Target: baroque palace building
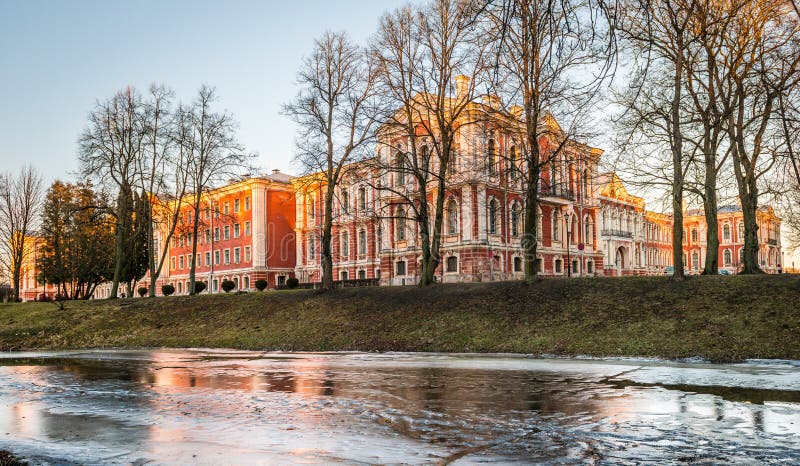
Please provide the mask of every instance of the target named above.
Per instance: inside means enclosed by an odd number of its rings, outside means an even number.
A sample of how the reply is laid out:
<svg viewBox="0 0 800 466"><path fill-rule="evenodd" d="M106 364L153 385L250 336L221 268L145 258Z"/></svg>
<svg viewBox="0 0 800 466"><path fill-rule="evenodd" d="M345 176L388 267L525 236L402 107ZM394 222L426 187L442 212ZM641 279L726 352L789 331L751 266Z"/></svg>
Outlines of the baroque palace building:
<svg viewBox="0 0 800 466"><path fill-rule="evenodd" d="M497 96L487 96L480 102L470 102L457 125L454 157L447 170L440 266L436 274L441 282L506 280L523 277L523 251L521 245L524 206L522 175L526 169L522 156L522 124L517 113L500 111ZM417 284L421 262L420 236L409 201L416 189L417 180L408 168L409 137L384 126L380 132L375 158L348 166L347 180L337 189L333 212L333 255L335 280L372 279L387 285ZM599 203L596 187L598 164L602 151L569 140L558 158L544 166L540 187L538 268L543 275L594 275L603 271L603 255L597 230ZM323 193L326 187L318 175L313 174L293 180L296 191L297 276L301 282L318 282L321 276L320 245ZM422 154L434 152L426 131L419 132L417 152ZM549 116L540 123L548 126L552 134L563 134L556 121ZM457 78L457 92L463 92L468 77ZM430 188L428 202L433 207L436 191ZM542 152L547 155L549 145L543 139Z"/></svg>
<svg viewBox="0 0 800 466"><path fill-rule="evenodd" d="M280 287L292 276L307 284L321 282L321 229L324 215L322 198L327 187L319 173L295 178L275 170L271 174L245 178L210 191L202 201L199 218L194 218L188 195L180 209L180 222L168 246L167 258L158 281L157 294L165 283L175 285L176 294L188 294L190 264L195 260L197 279L207 284L207 293L221 292L221 281L232 280L238 290L254 290L256 280L267 280L269 288ZM543 276L616 276L669 274L672 263L672 214L648 211L643 198L630 194L616 173L598 173L602 150L567 140L559 156L542 167L540 185L537 268ZM519 108L502 111L497 96L487 96L469 103L457 125L454 156L447 169L440 265L436 277L440 282L478 282L523 278L522 236L524 223L523 142ZM408 167L409 138L384 125L379 131L374 157L350 164L335 191L332 236L334 280L387 285L412 285L419 281L421 257L420 236L409 200L413 200L417 181ZM730 273L739 272L743 245L743 215L738 205L719 208L719 268ZM702 210L687 210L684 216L683 260L688 274L702 273L706 252L706 223ZM758 209L760 266L768 273L781 273L780 219L769 206ZM21 294L27 301L56 292L37 283L36 252L30 253L23 264ZM539 123L553 137L541 139L540 147L545 157L564 132L549 114ZM417 152L430 154L435 146L423 130L417 138ZM197 256L191 256L192 228L199 221ZM98 287L95 298L108 297L110 283ZM457 78L456 97L464 90L469 77ZM158 226L156 244L163 245L167 232ZM436 190L430 188L427 202L433 206ZM35 237L32 251L38 251Z"/></svg>

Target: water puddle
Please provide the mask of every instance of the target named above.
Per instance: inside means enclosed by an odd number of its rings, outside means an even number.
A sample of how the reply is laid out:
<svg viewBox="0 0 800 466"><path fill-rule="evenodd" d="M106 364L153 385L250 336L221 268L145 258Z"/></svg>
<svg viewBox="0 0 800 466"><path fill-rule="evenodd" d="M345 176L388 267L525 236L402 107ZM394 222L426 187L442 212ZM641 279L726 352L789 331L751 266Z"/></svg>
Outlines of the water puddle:
<svg viewBox="0 0 800 466"><path fill-rule="evenodd" d="M317 353L266 353L206 350L144 351L45 352L0 354L0 448L44 464L332 464L468 464L477 463L628 464L678 462L721 464L800 462L800 364L762 361L734 365L628 360L548 360L496 355Z"/></svg>

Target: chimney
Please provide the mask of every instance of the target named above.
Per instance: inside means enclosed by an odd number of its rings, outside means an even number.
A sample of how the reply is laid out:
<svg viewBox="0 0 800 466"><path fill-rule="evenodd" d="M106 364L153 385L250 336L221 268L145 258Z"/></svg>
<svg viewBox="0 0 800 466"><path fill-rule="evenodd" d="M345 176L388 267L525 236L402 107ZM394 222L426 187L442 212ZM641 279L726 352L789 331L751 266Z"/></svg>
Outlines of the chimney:
<svg viewBox="0 0 800 466"><path fill-rule="evenodd" d="M469 87L470 77L463 75L459 75L455 77L456 87L456 96L459 100L466 98L469 94Z"/></svg>

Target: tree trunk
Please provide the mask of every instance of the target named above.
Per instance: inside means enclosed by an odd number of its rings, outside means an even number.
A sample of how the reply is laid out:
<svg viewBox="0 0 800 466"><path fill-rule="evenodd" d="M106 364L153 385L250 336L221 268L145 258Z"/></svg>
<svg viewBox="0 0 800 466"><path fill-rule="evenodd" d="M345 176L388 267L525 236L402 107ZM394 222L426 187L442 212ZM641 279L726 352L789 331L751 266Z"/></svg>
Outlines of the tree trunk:
<svg viewBox="0 0 800 466"><path fill-rule="evenodd" d="M525 195L525 228L522 240L522 246L525 252L524 269L524 278L526 282L531 283L536 281L539 271L537 265L538 233L538 182L541 170L537 162L530 168L527 183Z"/></svg>
<svg viewBox="0 0 800 466"><path fill-rule="evenodd" d="M324 198L324 215L323 222L322 247L321 261L322 265L322 289L329 290L333 290L333 269L332 246L332 223L334 188L333 183L329 182L327 188L326 196Z"/></svg>
<svg viewBox="0 0 800 466"><path fill-rule="evenodd" d="M147 234L148 238L148 265L150 277L149 284L148 297L156 297L156 279L157 281L156 264L154 250L155 241L153 223L153 209L152 194L148 194L148 208L150 212L150 220L148 223L148 230Z"/></svg>
<svg viewBox="0 0 800 466"><path fill-rule="evenodd" d="M121 278L126 236L126 227L125 218L129 210L128 201L133 198L128 194L128 187L124 186L120 190L118 197L117 210L117 216L115 226L115 266L111 289L108 298L110 300L117 299L119 290L119 286Z"/></svg>
<svg viewBox="0 0 800 466"><path fill-rule="evenodd" d="M671 147L673 167L672 194L672 206L674 215L673 222L673 279L682 280L685 276L683 264L683 197L684 181L683 158L683 137L681 129L681 108L683 69L683 31L678 31L675 60L674 61L673 94L671 107L670 124L672 129L671 140Z"/></svg>
<svg viewBox="0 0 800 466"><path fill-rule="evenodd" d="M758 258L759 247L758 240L758 226L756 218L758 191L753 185L754 191L746 192L740 192L740 199L743 212L745 236L742 274L762 274L764 273L760 266Z"/></svg>
<svg viewBox="0 0 800 466"><path fill-rule="evenodd" d="M190 295L195 295L196 271L196 266L197 262L196 258L197 252L198 234L199 228L200 196L198 195L193 207L193 216L194 214L192 229L193 234L192 237L192 250L189 283L189 289L188 291Z"/></svg>
<svg viewBox="0 0 800 466"><path fill-rule="evenodd" d="M707 226L706 239L706 248L707 246L703 275L714 275L718 274L719 260L719 238L717 212L718 211L716 187L716 165L715 160L711 159L711 167L707 162L706 166L705 183L704 207L705 217Z"/></svg>

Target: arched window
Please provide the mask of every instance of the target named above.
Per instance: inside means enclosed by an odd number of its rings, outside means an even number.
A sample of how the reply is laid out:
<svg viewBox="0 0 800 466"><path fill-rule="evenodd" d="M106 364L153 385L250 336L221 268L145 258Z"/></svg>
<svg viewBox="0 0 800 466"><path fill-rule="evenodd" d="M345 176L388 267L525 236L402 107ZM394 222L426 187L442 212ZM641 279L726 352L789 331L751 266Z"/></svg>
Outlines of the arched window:
<svg viewBox="0 0 800 466"><path fill-rule="evenodd" d="M496 162L495 143L494 139L489 139L488 143L487 164L487 170L489 174L494 175L496 172Z"/></svg>
<svg viewBox="0 0 800 466"><path fill-rule="evenodd" d="M396 209L396 236L397 240L406 240L406 212L405 207L401 206Z"/></svg>
<svg viewBox="0 0 800 466"><path fill-rule="evenodd" d="M589 185L589 171L587 168L583 173L583 183L582 190L583 198L587 200L590 196Z"/></svg>
<svg viewBox="0 0 800 466"><path fill-rule="evenodd" d="M584 219L584 237L583 242L587 244L592 243L593 231L591 220L591 217L587 215Z"/></svg>
<svg viewBox="0 0 800 466"><path fill-rule="evenodd" d="M458 206L454 199L451 198L448 202L446 206L447 234L456 234L458 231Z"/></svg>
<svg viewBox="0 0 800 466"><path fill-rule="evenodd" d="M730 225L726 223L726 224L723 225L723 240L727 242L731 241L731 229Z"/></svg>
<svg viewBox="0 0 800 466"><path fill-rule="evenodd" d="M308 252L308 260L315 260L316 252L315 242L313 237L309 237L308 240L308 248L307 246Z"/></svg>
<svg viewBox="0 0 800 466"><path fill-rule="evenodd" d="M489 204L489 216L488 220L489 226L489 234L498 234L498 224L497 219L499 211L498 203L496 199L492 199Z"/></svg>
<svg viewBox="0 0 800 466"><path fill-rule="evenodd" d="M363 212L364 211L366 210L367 201L366 198L366 188L362 186L362 187L359 188L359 210Z"/></svg>
<svg viewBox="0 0 800 466"><path fill-rule="evenodd" d="M518 176L517 157L516 146L511 146L509 153L509 176L512 181L516 180Z"/></svg>
<svg viewBox="0 0 800 466"><path fill-rule="evenodd" d="M423 145L420 149L420 159L422 162L422 166L428 166L429 162L430 155L430 151L427 145Z"/></svg>
<svg viewBox="0 0 800 466"><path fill-rule="evenodd" d="M313 220L315 217L315 201L313 196L309 195L308 197L307 195L307 214L309 219Z"/></svg>
<svg viewBox="0 0 800 466"><path fill-rule="evenodd" d="M560 222L560 215L558 210L554 208L552 218L552 237L553 241L560 241L560 230L559 226Z"/></svg>
<svg viewBox="0 0 800 466"><path fill-rule="evenodd" d="M536 210L537 212L537 240L541 240L543 236L543 216L541 208L537 206Z"/></svg>
<svg viewBox="0 0 800 466"><path fill-rule="evenodd" d="M723 253L723 263L725 267L730 267L732 263L732 254L730 250L729 249L725 249Z"/></svg>
<svg viewBox="0 0 800 466"><path fill-rule="evenodd" d="M366 231L364 230L360 230L358 236L359 234L359 254L363 255L367 254L367 238Z"/></svg>
<svg viewBox="0 0 800 466"><path fill-rule="evenodd" d="M400 186L405 184L405 173L406 169L405 158L404 153L398 152L395 158L395 165L396 173L395 182L396 186Z"/></svg>
<svg viewBox="0 0 800 466"><path fill-rule="evenodd" d="M521 228L521 209L519 204L515 202L512 206L511 213L511 235L515 237L519 236Z"/></svg>
<svg viewBox="0 0 800 466"><path fill-rule="evenodd" d="M580 234L577 216L573 213L571 216L571 223L570 232L571 236L570 240L573 244L577 244L579 241L578 237Z"/></svg>
<svg viewBox="0 0 800 466"><path fill-rule="evenodd" d="M343 213L348 213L349 211L349 194L346 188L343 188L341 191L340 201L341 209Z"/></svg>
<svg viewBox="0 0 800 466"><path fill-rule="evenodd" d="M349 234L346 230L341 233L341 256L345 258L349 256Z"/></svg>
<svg viewBox="0 0 800 466"><path fill-rule="evenodd" d="M557 168L555 161L556 160L552 160L550 168L550 177L552 194L557 194L558 190L558 186L560 183L560 175Z"/></svg>

